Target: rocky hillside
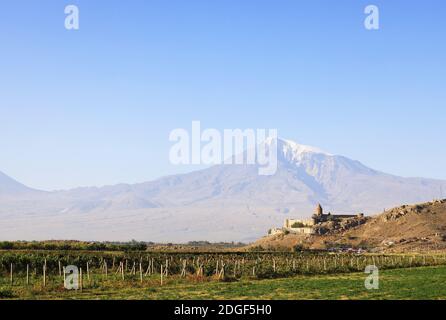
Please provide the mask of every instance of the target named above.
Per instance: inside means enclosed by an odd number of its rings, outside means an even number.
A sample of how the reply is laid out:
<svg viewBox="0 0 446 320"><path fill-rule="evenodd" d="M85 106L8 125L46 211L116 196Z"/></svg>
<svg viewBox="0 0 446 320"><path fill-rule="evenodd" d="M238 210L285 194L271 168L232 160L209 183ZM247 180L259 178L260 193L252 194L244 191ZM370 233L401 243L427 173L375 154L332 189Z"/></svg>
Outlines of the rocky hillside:
<svg viewBox="0 0 446 320"><path fill-rule="evenodd" d="M404 205L384 212L369 219L363 224L340 229L321 236L317 235L306 236L302 235L281 235L263 238L252 245L272 249L290 249L296 246L313 249L346 248L366 248L373 251L392 251L396 252L409 251L446 250L446 199L417 205Z"/></svg>

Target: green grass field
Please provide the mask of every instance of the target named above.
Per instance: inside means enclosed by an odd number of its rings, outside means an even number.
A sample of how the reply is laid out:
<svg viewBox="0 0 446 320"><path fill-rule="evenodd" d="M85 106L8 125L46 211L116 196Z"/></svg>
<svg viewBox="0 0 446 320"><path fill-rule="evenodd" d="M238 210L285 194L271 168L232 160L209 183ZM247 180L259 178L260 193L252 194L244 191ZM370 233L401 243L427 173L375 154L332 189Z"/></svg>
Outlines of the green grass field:
<svg viewBox="0 0 446 320"><path fill-rule="evenodd" d="M7 279L2 279L0 293L1 298L24 299L167 299L288 299L294 300L313 299L446 299L446 267L428 267L386 270L380 272L380 289L371 291L364 288L365 273L310 276L298 276L280 279L256 280L244 279L234 282L223 282L194 279L183 279L176 277L168 277L160 287L159 279L155 276L145 279L142 284L132 278L122 282L114 279L93 278L91 282L85 284L83 291L68 291L63 289L57 278L50 277L46 288L42 288L41 284L37 283L29 287L20 283L13 286L7 285Z"/></svg>

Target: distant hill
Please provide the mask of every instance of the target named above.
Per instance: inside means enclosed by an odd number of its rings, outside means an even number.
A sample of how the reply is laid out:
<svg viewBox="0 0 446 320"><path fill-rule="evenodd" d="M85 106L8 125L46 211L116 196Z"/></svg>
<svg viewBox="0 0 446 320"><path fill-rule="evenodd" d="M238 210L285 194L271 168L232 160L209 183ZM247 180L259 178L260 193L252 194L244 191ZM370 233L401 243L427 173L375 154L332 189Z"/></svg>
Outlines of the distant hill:
<svg viewBox="0 0 446 320"><path fill-rule="evenodd" d="M198 240L215 241L235 241L250 242L262 236L269 228L282 225L284 219L309 217L317 203L321 203L326 210L337 214L374 213L405 203L420 203L440 197L440 190L446 190L446 181L420 178L403 178L374 170L357 161L287 140L278 140L278 170L274 176L259 176L257 165L219 165L186 174L170 176L153 181L137 184L121 184L112 186L81 188L71 190L50 192L37 192L4 175L0 175L0 220L0 240L33 240L64 239L126 241L133 239L158 242L185 242Z"/></svg>
<svg viewBox="0 0 446 320"><path fill-rule="evenodd" d="M413 205L404 205L387 211L371 218L363 225L342 232L321 236L281 235L263 238L254 243L251 247L259 246L271 249L290 249L296 246L301 246L314 249L323 249L341 247L367 248L378 250L402 252L406 251L446 250L446 200Z"/></svg>
<svg viewBox="0 0 446 320"><path fill-rule="evenodd" d="M39 191L29 188L22 184L11 178L2 172L0 170L0 197L12 196L28 194L34 194L38 192Z"/></svg>

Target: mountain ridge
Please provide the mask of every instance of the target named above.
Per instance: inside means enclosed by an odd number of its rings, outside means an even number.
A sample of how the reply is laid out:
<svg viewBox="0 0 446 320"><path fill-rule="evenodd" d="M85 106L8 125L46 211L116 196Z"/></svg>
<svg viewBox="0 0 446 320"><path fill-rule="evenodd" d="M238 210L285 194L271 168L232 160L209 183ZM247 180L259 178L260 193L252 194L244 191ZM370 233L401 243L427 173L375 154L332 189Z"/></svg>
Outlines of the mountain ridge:
<svg viewBox="0 0 446 320"><path fill-rule="evenodd" d="M446 189L446 181L420 178L403 178L371 169L360 162L343 156L327 153L317 148L298 144L288 140L278 140L278 170L274 176L258 176L258 165L218 165L184 174L167 176L151 181L135 184L122 184L99 187L87 187L51 192L37 192L18 183L12 185L21 190L19 194L11 192L4 198L0 189L0 217L8 217L10 222L0 225L0 237L35 240L52 238L61 239L68 237L81 240L125 240L134 239L165 242L200 240L223 241L248 241L256 239L273 226L280 225L285 217L301 218L308 217L317 203L321 203L327 210L336 213L354 214L360 212L371 214L405 203L419 203L435 199L441 188ZM15 233L6 229L7 224ZM20 224L13 221L26 221Z"/></svg>
<svg viewBox="0 0 446 320"><path fill-rule="evenodd" d="M0 196L11 195L17 195L27 193L34 193L45 192L35 189L33 189L21 183L10 177L1 171L0 172Z"/></svg>

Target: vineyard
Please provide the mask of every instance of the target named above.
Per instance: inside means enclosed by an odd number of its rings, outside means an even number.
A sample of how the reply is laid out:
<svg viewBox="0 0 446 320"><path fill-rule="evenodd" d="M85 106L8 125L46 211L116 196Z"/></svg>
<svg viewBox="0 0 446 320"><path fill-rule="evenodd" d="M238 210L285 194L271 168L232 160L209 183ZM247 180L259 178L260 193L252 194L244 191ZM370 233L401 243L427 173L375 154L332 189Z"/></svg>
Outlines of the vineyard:
<svg viewBox="0 0 446 320"><path fill-rule="evenodd" d="M369 255L314 253L255 253L251 252L231 253L184 253L112 252L56 251L2 251L0 255L0 297L8 298L13 296L14 289L30 290L35 294L48 290L56 292L64 291L64 285L67 275L66 266L77 266L79 273L77 281L79 291L96 288L135 286L154 288L168 285L179 280L187 282L234 282L244 279L256 280L293 277L299 275L345 274L364 271L367 266L374 265L381 270L446 265L446 255Z"/></svg>

